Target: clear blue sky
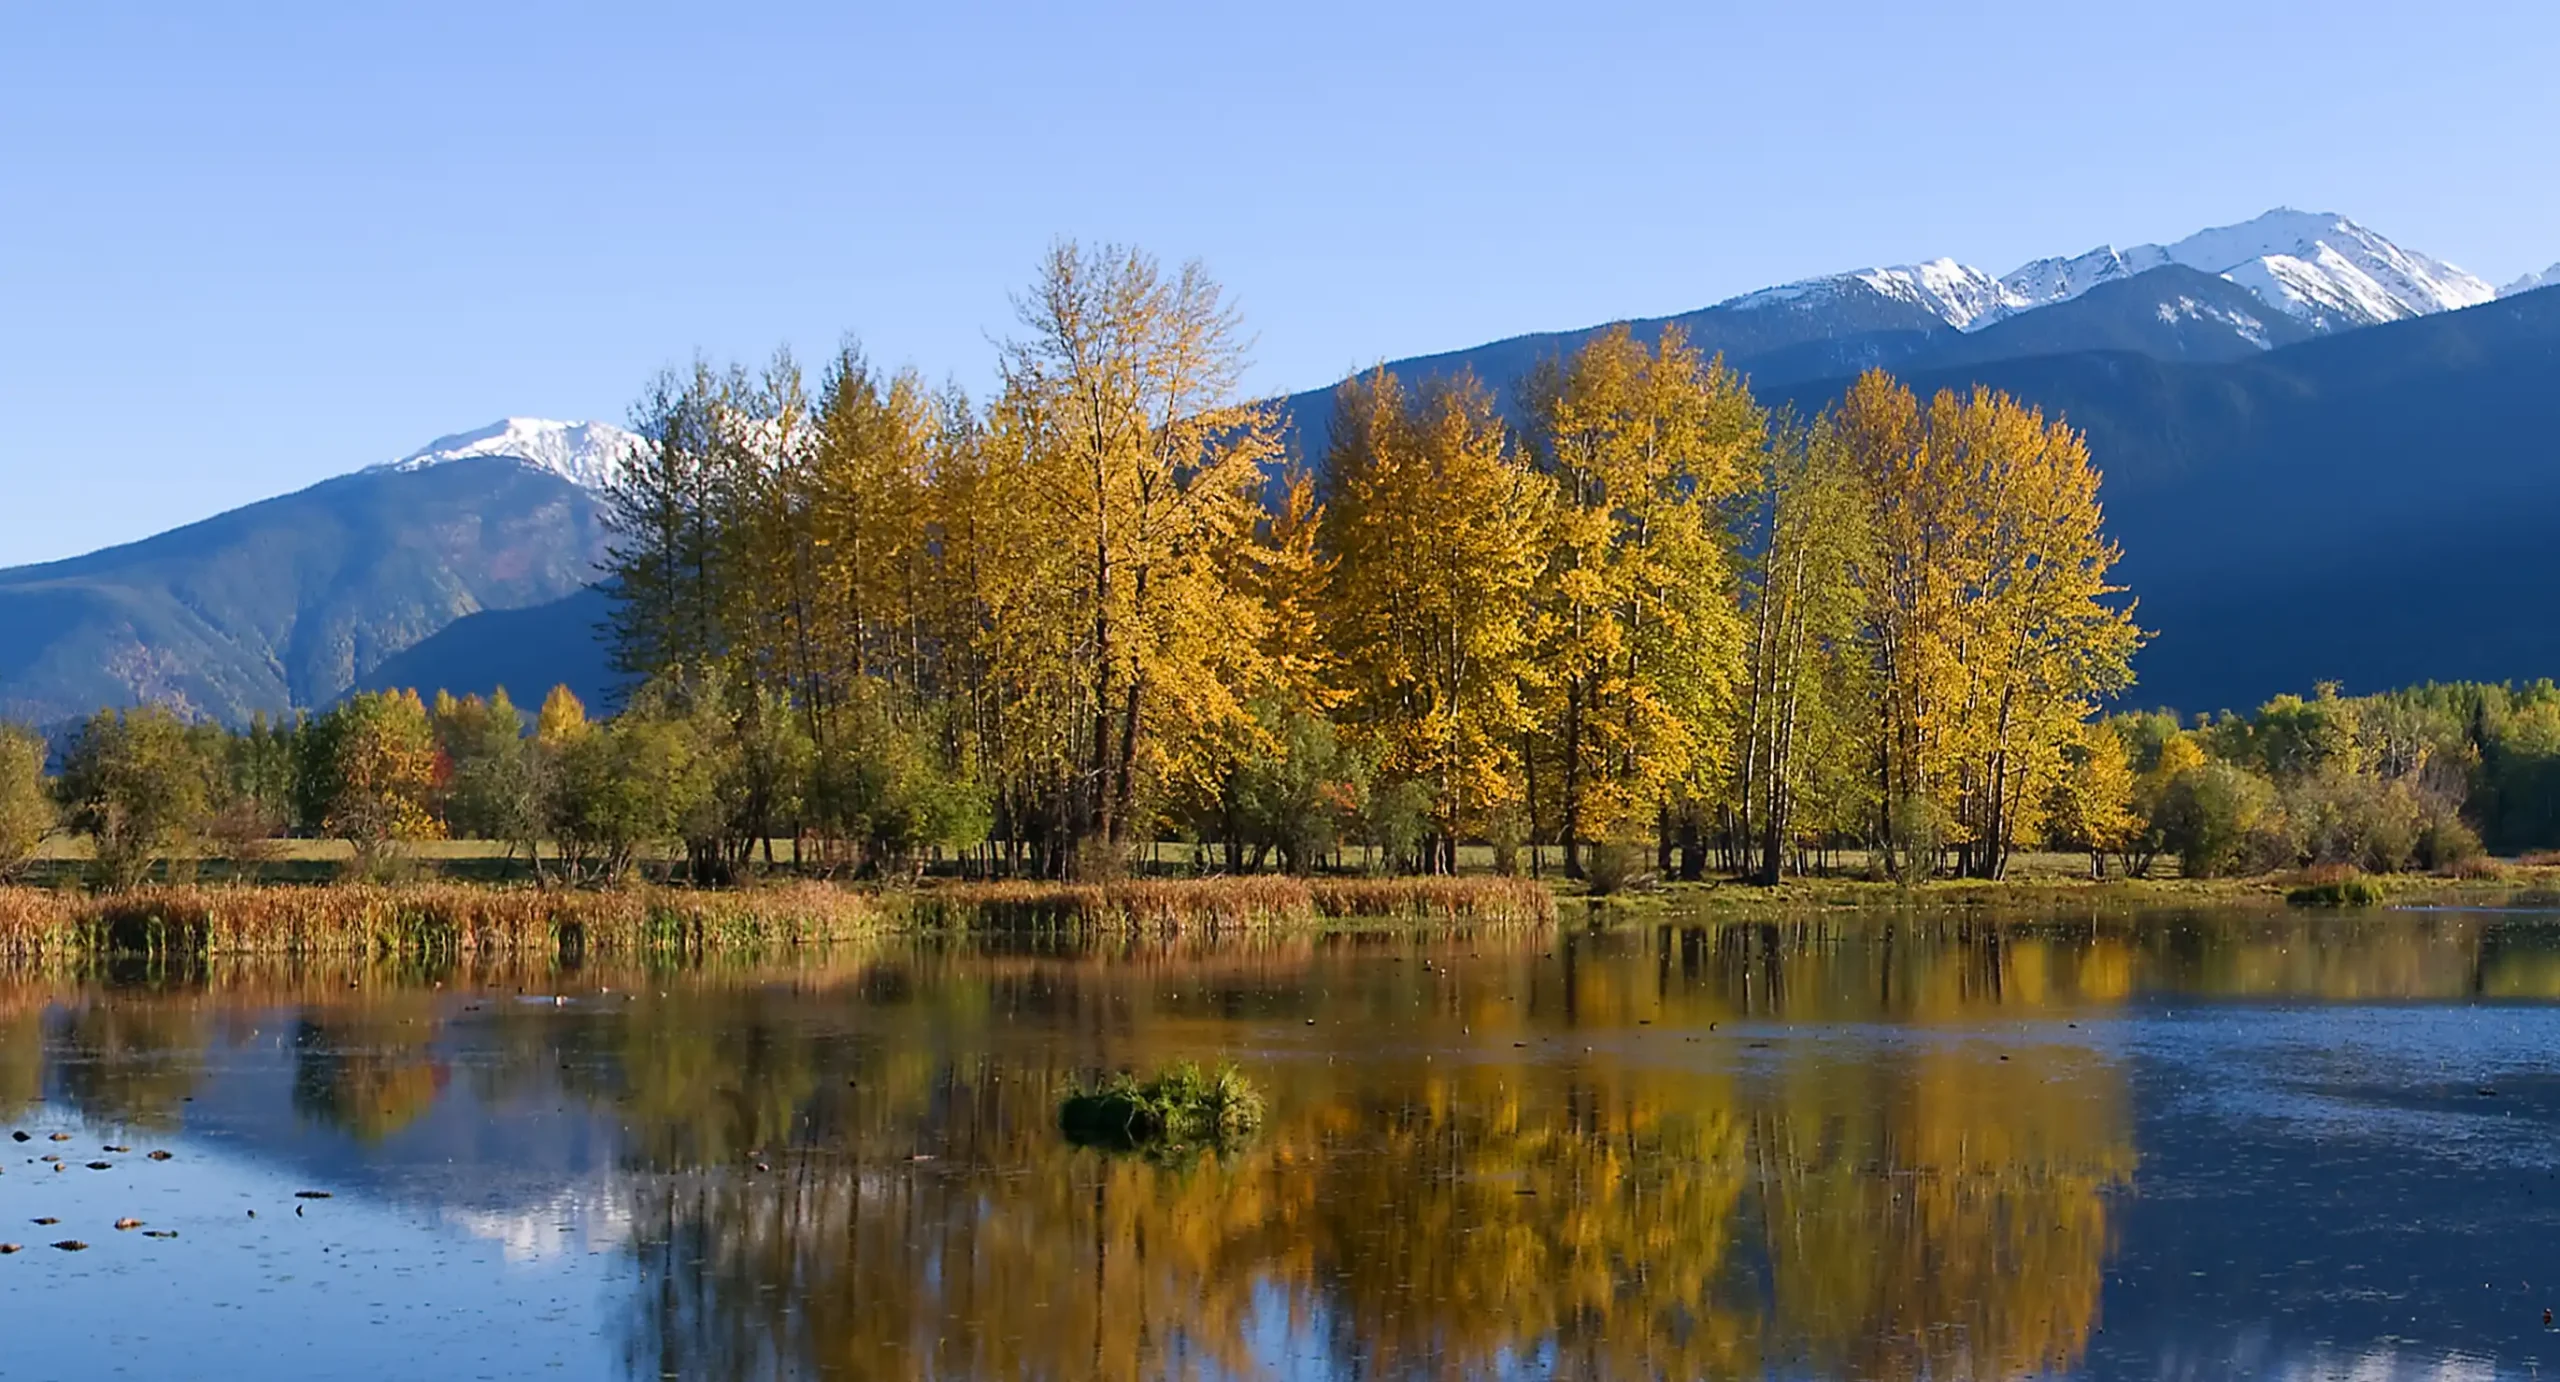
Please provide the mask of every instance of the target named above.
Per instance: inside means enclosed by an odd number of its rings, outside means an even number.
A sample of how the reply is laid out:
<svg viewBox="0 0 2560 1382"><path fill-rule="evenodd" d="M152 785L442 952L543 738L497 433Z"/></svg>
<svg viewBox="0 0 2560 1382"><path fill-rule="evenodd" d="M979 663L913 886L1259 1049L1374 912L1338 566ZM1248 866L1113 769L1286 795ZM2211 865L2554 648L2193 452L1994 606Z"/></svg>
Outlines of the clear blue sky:
<svg viewBox="0 0 2560 1382"><path fill-rule="evenodd" d="M982 386L1015 289L1053 236L1136 241L1170 260L1199 256L1235 293L1258 335L1258 386L1315 386L1358 364L1536 330L1687 309L1789 277L1948 254L2000 272L2031 256L2173 237L2282 204L2341 212L2498 282L2560 259L2560 5L1980 3L1060 5L333 3L83 3L0 6L0 565L131 539L399 453L507 414L620 419L644 375L696 352L757 358L784 341L814 359L852 331L880 358Z"/></svg>

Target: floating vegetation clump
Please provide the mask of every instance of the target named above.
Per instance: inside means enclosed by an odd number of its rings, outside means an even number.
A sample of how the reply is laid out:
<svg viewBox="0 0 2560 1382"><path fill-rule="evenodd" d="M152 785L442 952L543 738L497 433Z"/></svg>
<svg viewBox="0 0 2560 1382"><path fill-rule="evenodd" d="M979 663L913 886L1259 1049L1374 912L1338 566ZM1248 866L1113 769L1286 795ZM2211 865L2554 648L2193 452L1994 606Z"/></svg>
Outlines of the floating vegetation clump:
<svg viewBox="0 0 2560 1382"><path fill-rule="evenodd" d="M2365 878L2351 876L2295 888L2286 893L2286 901L2292 906L2327 908L2369 907L2381 905L2385 900L2385 890L2381 885Z"/></svg>
<svg viewBox="0 0 2560 1382"><path fill-rule="evenodd" d="M1262 1096L1236 1066L1228 1062L1208 1071L1189 1061L1173 1064L1148 1081L1124 1072L1069 1094L1060 1107L1060 1127L1072 1143L1126 1150L1163 1150L1232 1142L1252 1132L1263 1120Z"/></svg>

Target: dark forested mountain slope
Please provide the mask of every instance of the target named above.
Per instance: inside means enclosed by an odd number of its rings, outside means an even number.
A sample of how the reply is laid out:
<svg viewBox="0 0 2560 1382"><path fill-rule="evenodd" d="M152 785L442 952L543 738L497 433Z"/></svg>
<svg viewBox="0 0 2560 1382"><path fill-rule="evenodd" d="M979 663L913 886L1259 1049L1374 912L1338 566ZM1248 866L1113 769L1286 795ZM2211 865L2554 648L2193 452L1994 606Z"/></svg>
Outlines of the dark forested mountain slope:
<svg viewBox="0 0 2560 1382"><path fill-rule="evenodd" d="M465 614L553 601L591 582L603 538L594 494L554 473L505 457L473 456L427 467L360 471L138 542L64 561L0 571L0 717L50 722L148 698L225 720L330 702L378 664Z"/></svg>
<svg viewBox="0 0 2560 1382"><path fill-rule="evenodd" d="M2240 360L2314 337L2314 327L2265 305L2249 290L2224 278L2174 264L2099 285L2078 296L1961 331L1919 305L1887 295L1853 279L1796 299L1763 295L1689 314L1626 323L1635 337L1650 343L1675 324L1704 355L1720 354L1764 393L1877 368L1908 372L2095 351L2123 351L2163 360L2212 362ZM1523 336L1475 348L1387 363L1386 367L1411 382L1469 374L1508 402L1512 389L1539 361L1564 357L1607 327ZM1328 434L1332 389L1294 394L1282 404L1300 455L1318 463Z"/></svg>
<svg viewBox="0 0 2560 1382"><path fill-rule="evenodd" d="M604 588L589 586L559 600L523 608L486 610L462 617L358 678L355 690L416 689L427 695L439 690L486 695L502 687L529 715L553 686L566 685L592 712L611 708L621 681L612 670L602 631L613 605Z"/></svg>

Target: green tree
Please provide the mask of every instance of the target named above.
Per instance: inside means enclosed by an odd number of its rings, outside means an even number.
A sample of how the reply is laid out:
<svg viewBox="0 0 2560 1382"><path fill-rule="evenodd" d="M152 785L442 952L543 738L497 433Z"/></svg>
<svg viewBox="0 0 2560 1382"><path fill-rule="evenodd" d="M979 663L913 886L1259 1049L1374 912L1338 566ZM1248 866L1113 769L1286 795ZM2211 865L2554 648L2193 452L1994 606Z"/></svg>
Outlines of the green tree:
<svg viewBox="0 0 2560 1382"><path fill-rule="evenodd" d="M1230 828L1257 851L1275 851L1285 872L1306 874L1355 827L1369 793L1367 764L1326 718L1305 710L1268 710L1270 751L1246 758L1233 778L1234 819Z"/></svg>
<svg viewBox="0 0 2560 1382"><path fill-rule="evenodd" d="M1810 428L1783 423L1773 432L1743 516L1745 538L1754 553L1746 585L1746 680L1737 717L1740 743L1732 753L1731 807L1738 847L1756 857L1750 871L1763 884L1777 883L1804 814L1820 833L1856 830L1872 817L1872 787L1861 765L1873 759L1873 677L1861 640L1859 572L1870 565L1867 495L1828 419ZM1684 820L1682 874L1694 881L1702 870L1695 810Z"/></svg>
<svg viewBox="0 0 2560 1382"><path fill-rule="evenodd" d="M972 847L985 837L992 821L987 796L965 764L949 757L940 739L919 721L907 697L891 686L858 683L841 708L833 738L815 755L809 796L812 819L844 848L828 856L873 876L913 878L934 849Z"/></svg>
<svg viewBox="0 0 2560 1382"><path fill-rule="evenodd" d="M541 808L537 747L528 737L524 716L501 686L485 701L475 695L458 699L439 693L433 708L434 737L441 758L437 799L447 830L454 835L507 842L511 852L539 839Z"/></svg>
<svg viewBox="0 0 2560 1382"><path fill-rule="evenodd" d="M606 525L611 536L603 584L615 601L609 630L616 667L643 679L673 668L702 665L727 651L725 612L735 591L720 532L740 448L735 403L741 385L698 360L687 374L665 373L654 379L633 411L633 428L643 443L616 474L606 496Z"/></svg>
<svg viewBox="0 0 2560 1382"><path fill-rule="evenodd" d="M23 726L0 722L0 882L16 878L57 825L59 814L45 775L47 746L42 736Z"/></svg>
<svg viewBox="0 0 2560 1382"><path fill-rule="evenodd" d="M112 891L132 888L146 880L155 861L191 849L203 834L211 812L210 771L185 723L165 707L141 706L126 710L101 710L77 730L67 751L59 789L73 829L92 838L95 848L92 878L97 887Z"/></svg>
<svg viewBox="0 0 2560 1382"><path fill-rule="evenodd" d="M556 739L558 757L553 819L565 867L607 882L622 879L647 855L667 845L684 846L689 856L718 819L719 768L695 718L652 704L645 691L624 714L602 724L563 729Z"/></svg>

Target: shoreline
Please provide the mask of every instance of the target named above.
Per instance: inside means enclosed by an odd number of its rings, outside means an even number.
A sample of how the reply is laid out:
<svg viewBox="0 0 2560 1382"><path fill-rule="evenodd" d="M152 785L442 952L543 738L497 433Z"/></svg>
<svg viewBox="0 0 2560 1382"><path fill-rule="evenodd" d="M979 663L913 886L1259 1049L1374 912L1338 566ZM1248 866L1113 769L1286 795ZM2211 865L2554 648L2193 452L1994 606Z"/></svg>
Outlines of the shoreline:
<svg viewBox="0 0 2560 1382"><path fill-rule="evenodd" d="M1404 929L1646 924L1677 918L1754 920L1850 913L1935 915L2033 922L2200 908L2353 913L2385 909L2560 910L2560 868L2534 865L2474 878L2358 876L2341 899L2339 882L2292 874L2230 879L1934 880L1914 886L1840 878L1793 879L1772 887L1736 882L1674 883L1600 896L1561 881L1485 875L1361 878L1258 875L1081 883L929 880L904 888L797 880L708 890L645 883L598 889L453 881L389 884L280 882L163 884L107 895L27 886L0 887L0 960L44 962L235 955L680 957L784 951L857 938L927 934L1076 934L1160 939Z"/></svg>

